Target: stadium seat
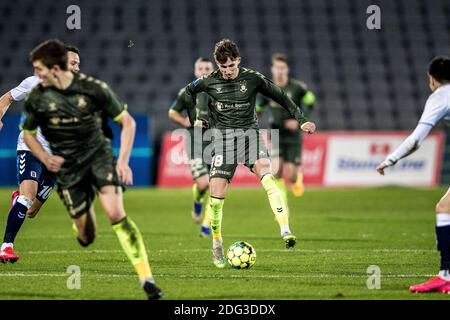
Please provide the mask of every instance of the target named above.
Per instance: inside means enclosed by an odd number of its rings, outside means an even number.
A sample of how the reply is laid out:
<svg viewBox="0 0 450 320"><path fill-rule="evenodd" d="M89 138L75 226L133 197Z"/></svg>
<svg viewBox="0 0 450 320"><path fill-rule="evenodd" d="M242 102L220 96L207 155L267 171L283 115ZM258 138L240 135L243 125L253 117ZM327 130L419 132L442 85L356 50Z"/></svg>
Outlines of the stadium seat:
<svg viewBox="0 0 450 320"><path fill-rule="evenodd" d="M87 1L80 1L83 10L82 29L88 29L89 33L61 29L59 25L65 25L65 8L72 3L68 0L56 1L43 0L38 7L32 0L19 0L14 10L5 4L0 4L2 15L0 30L4 45L2 49L0 87L4 93L33 72L26 56L32 47L44 39L31 31L41 30L50 37L58 37L81 48L82 72L95 75L110 83L121 97L130 101L130 110L159 115L153 127L156 140L170 125L165 112L176 92L193 79L192 64L198 55L212 57L214 43L224 37L234 38L240 46L243 56L242 66L248 66L270 75L270 55L277 51L287 52L292 62L291 75L306 81L316 92L321 108L316 114L322 130L343 129L407 129L417 117L429 92L426 83L426 67L431 57L448 49L450 39L449 6L448 1L404 0L399 1L381 0L376 3L383 8L383 33L359 28L365 24L366 7L371 4L371 0L334 2L322 0L247 1L233 2L214 0L199 0L190 3L160 0L125 3L118 0L108 1L101 4ZM41 16L54 16L56 19L42 20ZM367 119L367 109L373 112L373 118ZM380 100L387 103L386 107L379 107ZM14 107L12 112L19 112L21 107ZM364 105L363 109L355 109L355 105Z"/></svg>

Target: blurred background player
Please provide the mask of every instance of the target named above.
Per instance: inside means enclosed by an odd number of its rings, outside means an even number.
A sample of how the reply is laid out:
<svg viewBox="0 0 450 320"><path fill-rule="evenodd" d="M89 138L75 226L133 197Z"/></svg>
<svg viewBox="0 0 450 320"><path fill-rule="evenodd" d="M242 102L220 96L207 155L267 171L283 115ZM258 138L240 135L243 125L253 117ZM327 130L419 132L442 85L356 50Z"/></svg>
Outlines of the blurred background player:
<svg viewBox="0 0 450 320"><path fill-rule="evenodd" d="M267 194L273 212L279 224L281 236L287 248L295 246L296 240L289 227L289 222L285 200L272 173L270 160L258 126L255 107L256 95L260 93L276 101L290 112L291 116L297 120L303 130L312 133L316 130L314 123L308 121L298 106L287 96L283 90L259 73L249 69L239 67L241 60L238 46L229 39L223 39L215 45L214 56L219 69L208 76L197 80L189 84L186 88L189 116L191 122L195 121L196 95L201 92L205 92L212 97L214 102L210 110L210 126L215 129L214 142L214 154L210 174L210 204L207 208L211 217L211 227L213 238L213 263L220 268L224 268L226 264L226 257L224 257L221 231L222 211L227 188L233 177L238 163L244 163L251 171L257 175Z"/></svg>
<svg viewBox="0 0 450 320"><path fill-rule="evenodd" d="M93 204L96 189L101 204L124 251L138 274L140 282L149 299L158 299L162 297L162 292L155 284L150 268L143 238L135 223L128 217L124 209L122 191L119 180L126 184L132 184L133 176L129 163L136 127L136 123L127 110L107 84L94 78L70 72L67 67L67 49L61 41L54 39L41 43L31 51L30 56L35 72L41 80L40 84L30 92L25 102L24 140L34 155L52 172L56 173L59 194L78 230L78 240L84 247L94 242L96 231ZM121 126L120 148L117 163L114 161L113 150L110 142L104 135L101 124L98 120L100 110L105 112ZM48 153L36 137L36 131L39 126L48 142L54 155Z"/></svg>
<svg viewBox="0 0 450 320"><path fill-rule="evenodd" d="M428 71L429 85L430 89L433 93L429 97L427 101L423 112L418 124L413 132L393 153L389 154L386 158L376 169L383 176L386 168L394 165L401 159L411 154L421 146L427 136L435 125L441 120L450 116L450 58L445 56L438 56L431 61ZM437 243L437 247L440 253L440 270L437 276L421 284L413 285L409 288L411 292L425 292L438 291L444 293L450 293L450 192L450 188L437 204L435 209L436 217L436 228L435 228Z"/></svg>
<svg viewBox="0 0 450 320"><path fill-rule="evenodd" d="M268 105L271 111L270 124L270 128L279 130L279 143L276 145L271 145L270 153L275 177L276 177L280 188L283 192L287 201L287 195L284 177L286 174L292 186L292 192L297 198L304 194L303 175L300 169L303 140L303 136L296 120L292 118L290 114L276 102L261 95L258 95L256 109L258 113L262 113ZM298 80L289 77L289 64L287 56L281 53L277 53L272 56L272 64L271 68L272 80L277 86L281 87L292 100L301 107L307 117L315 105L315 95L308 88L305 82Z"/></svg>
<svg viewBox="0 0 450 320"><path fill-rule="evenodd" d="M20 132L17 142L17 159L16 161L19 190L12 193L11 206L9 211L2 245L0 251L0 261L4 263L9 262L14 263L20 258L14 251L14 241L26 217L34 218L50 195L54 187L56 182L54 174L48 171L46 167L37 159L33 155L23 139L23 132ZM13 101L22 101L26 96L40 81L39 76L31 76L22 81L17 87L4 94L0 99L0 126L1 124L1 119ZM80 63L79 50L73 46L67 46L68 64L68 69L74 73L79 73ZM48 153L51 154L50 146L42 134L41 129L37 129L37 138ZM24 122L23 116L21 122Z"/></svg>
<svg viewBox="0 0 450 320"><path fill-rule="evenodd" d="M190 121L188 116L183 116L182 112L187 109L186 99L184 95L184 87L178 94L177 99L173 102L169 111L169 119L187 129L186 144L186 149L189 157L192 177L195 182L192 188L193 198L193 209L191 213L193 218L196 223L200 223L203 206L208 198L207 193L209 186L209 172L210 166L204 161L203 152L207 145L202 139L203 135L194 134L194 128ZM196 117L209 122L209 114L208 103L210 99L206 93L201 93L196 96ZM213 65L211 60L203 57L199 57L194 64L194 72L196 79L210 74L213 70ZM200 236L205 237L210 236L210 217L205 213L200 232ZM196 154L196 151L201 151L201 154ZM198 130L204 130L199 127Z"/></svg>

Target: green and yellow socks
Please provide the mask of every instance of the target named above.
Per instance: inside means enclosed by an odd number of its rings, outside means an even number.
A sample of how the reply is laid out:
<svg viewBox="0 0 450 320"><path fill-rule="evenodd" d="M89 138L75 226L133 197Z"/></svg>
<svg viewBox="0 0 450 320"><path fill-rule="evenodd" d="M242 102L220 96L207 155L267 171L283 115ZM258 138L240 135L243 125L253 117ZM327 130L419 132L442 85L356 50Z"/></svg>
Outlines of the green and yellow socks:
<svg viewBox="0 0 450 320"><path fill-rule="evenodd" d="M282 194L286 205L287 213L289 216L288 198L288 194L284 178L279 178L277 179L276 180L277 186L278 186Z"/></svg>
<svg viewBox="0 0 450 320"><path fill-rule="evenodd" d="M209 204L205 213L205 215L210 217L211 223L211 229L213 240L219 241L222 237L221 232L221 228L223 211L224 199L222 198L218 198L211 196L210 199Z"/></svg>
<svg viewBox="0 0 450 320"><path fill-rule="evenodd" d="M271 174L266 174L261 178L261 183L267 194L269 201L270 205L278 223L280 227L280 231L281 235L287 233L291 233L289 226L288 210L284 195L279 186L275 177Z"/></svg>
<svg viewBox="0 0 450 320"><path fill-rule="evenodd" d="M112 227L115 232L124 251L138 274L141 285L143 285L147 282L155 283L154 281L149 264L144 242L141 233L133 221L130 218L126 217L118 223L112 225Z"/></svg>

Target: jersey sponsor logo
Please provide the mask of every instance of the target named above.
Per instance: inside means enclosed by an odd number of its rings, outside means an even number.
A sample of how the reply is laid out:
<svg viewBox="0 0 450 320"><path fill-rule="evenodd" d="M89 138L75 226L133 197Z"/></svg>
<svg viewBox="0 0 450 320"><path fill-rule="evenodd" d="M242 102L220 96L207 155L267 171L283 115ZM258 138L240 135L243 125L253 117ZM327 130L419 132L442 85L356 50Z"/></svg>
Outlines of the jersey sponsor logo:
<svg viewBox="0 0 450 320"><path fill-rule="evenodd" d="M216 107L219 111L223 111L224 109L224 104L220 102L216 102Z"/></svg>
<svg viewBox="0 0 450 320"><path fill-rule="evenodd" d="M60 118L57 117L54 117L50 118L50 120L51 124L56 125L58 125L60 122Z"/></svg>
<svg viewBox="0 0 450 320"><path fill-rule="evenodd" d="M50 123L54 125L65 124L77 123L80 122L79 118L75 117L63 118L57 117L53 117L51 118L50 119Z"/></svg>
<svg viewBox="0 0 450 320"><path fill-rule="evenodd" d="M230 109L245 109L250 107L250 103L235 103L227 104L220 102L216 102L215 104L218 111L222 111Z"/></svg>

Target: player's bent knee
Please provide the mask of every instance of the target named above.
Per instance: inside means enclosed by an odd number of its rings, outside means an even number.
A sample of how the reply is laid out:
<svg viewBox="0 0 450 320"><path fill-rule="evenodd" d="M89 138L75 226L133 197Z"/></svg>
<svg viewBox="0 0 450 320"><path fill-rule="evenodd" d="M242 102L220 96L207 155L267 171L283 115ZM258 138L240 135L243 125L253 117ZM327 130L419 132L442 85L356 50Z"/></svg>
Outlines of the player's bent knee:
<svg viewBox="0 0 450 320"><path fill-rule="evenodd" d="M30 199L34 199L36 196L38 187L38 183L36 181L30 180L25 180L23 181L22 181L19 187L20 191L20 195L22 195Z"/></svg>
<svg viewBox="0 0 450 320"><path fill-rule="evenodd" d="M202 192L206 191L209 187L209 185L208 180L204 181L197 181L197 186L199 191Z"/></svg>

